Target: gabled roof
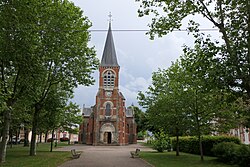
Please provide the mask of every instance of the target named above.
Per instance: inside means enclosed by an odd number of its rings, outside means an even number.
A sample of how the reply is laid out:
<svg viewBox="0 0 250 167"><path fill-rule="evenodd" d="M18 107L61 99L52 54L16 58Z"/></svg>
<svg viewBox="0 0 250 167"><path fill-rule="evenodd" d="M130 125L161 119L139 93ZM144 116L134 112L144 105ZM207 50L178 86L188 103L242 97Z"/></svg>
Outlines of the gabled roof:
<svg viewBox="0 0 250 167"><path fill-rule="evenodd" d="M119 67L117 60L115 49L112 33L111 27L111 23L109 23L109 27L107 36L104 49L101 62L100 66L104 66Z"/></svg>
<svg viewBox="0 0 250 167"><path fill-rule="evenodd" d="M126 100L123 94L121 93L123 92L119 92L119 94L122 98L122 100Z"/></svg>

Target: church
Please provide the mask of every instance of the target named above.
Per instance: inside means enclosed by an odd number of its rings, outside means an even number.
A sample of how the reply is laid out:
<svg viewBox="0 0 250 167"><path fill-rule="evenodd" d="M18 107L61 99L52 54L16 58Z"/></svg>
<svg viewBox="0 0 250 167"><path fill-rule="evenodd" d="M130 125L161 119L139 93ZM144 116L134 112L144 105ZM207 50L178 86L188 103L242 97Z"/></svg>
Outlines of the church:
<svg viewBox="0 0 250 167"><path fill-rule="evenodd" d="M99 68L99 88L96 96L96 100L95 105L90 108L83 108L83 122L80 126L78 139L79 143L93 145L123 145L132 144L137 142L136 128L136 124L134 118L134 114L133 107L125 108L125 98L119 90L119 75L120 67L118 63L115 49L111 27L111 22L109 22L109 27L107 35L103 53L101 61Z"/></svg>

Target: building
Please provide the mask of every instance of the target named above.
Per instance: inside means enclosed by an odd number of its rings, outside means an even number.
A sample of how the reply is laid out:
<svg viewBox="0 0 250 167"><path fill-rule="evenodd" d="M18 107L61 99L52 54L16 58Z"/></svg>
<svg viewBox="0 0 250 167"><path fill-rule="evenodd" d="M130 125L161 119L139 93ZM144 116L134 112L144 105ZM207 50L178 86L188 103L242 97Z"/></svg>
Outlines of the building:
<svg viewBox="0 0 250 167"><path fill-rule="evenodd" d="M89 108L83 108L83 114L84 122L80 125L79 138L79 143L94 145L124 145L129 144L136 143L136 124L134 120L134 115L132 107L128 108L125 107L125 99L123 95L119 90L119 73L120 67L118 64L113 38L111 27L111 23L109 23L109 27L105 45L100 66L99 67L99 88L96 97L96 103L93 107Z"/></svg>
<svg viewBox="0 0 250 167"><path fill-rule="evenodd" d="M249 128L242 126L237 127L239 128L231 129L229 135L232 136L238 137L241 141L242 143L246 144L250 144L250 135Z"/></svg>

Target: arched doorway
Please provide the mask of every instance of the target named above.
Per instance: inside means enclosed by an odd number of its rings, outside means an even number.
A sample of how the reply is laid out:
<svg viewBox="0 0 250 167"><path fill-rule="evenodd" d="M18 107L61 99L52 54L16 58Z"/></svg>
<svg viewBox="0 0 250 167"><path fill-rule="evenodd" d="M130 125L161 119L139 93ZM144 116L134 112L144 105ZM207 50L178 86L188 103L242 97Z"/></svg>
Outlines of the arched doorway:
<svg viewBox="0 0 250 167"><path fill-rule="evenodd" d="M101 142L105 144L111 144L115 142L116 142L115 137L115 129L112 123L107 123L103 124L100 130L100 142Z"/></svg>
<svg viewBox="0 0 250 167"><path fill-rule="evenodd" d="M105 132L104 135L104 143L111 144L112 140L112 133L110 132Z"/></svg>

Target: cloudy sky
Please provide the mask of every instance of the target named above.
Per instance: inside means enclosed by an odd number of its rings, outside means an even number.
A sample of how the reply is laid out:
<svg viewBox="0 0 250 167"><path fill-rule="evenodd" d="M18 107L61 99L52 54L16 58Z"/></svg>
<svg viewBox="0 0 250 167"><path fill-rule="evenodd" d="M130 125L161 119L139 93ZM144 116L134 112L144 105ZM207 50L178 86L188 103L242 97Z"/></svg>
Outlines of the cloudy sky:
<svg viewBox="0 0 250 167"><path fill-rule="evenodd" d="M157 38L154 40L150 40L148 35L145 35L145 32L129 32L113 31L113 35L119 66L120 64L120 90L124 95L126 99L126 107L132 104L138 105L136 97L137 97L138 91L145 91L151 83L152 72L157 70L159 68L168 68L171 64L171 62L176 60L182 53L182 46L185 44L192 47L193 40L192 36L187 34L187 32L174 32L162 38ZM78 6L84 11L84 15L88 17L92 24L91 30L108 30L108 16L110 11L112 14L112 30L130 30L141 29L145 30L149 29L148 25L151 19L148 17L139 18L137 12L140 4L134 0L72 0L76 6ZM97 82L93 86L87 87L79 85L75 92L74 97L72 101L77 103L81 108L84 104L87 108L95 104L95 98L98 88L98 70L93 75ZM107 32L91 32L91 37L90 46L95 46L97 53L97 57L101 59L102 54L106 38ZM202 20L203 28L212 28L212 25ZM186 24L188 19L183 23ZM198 17L194 19L202 19Z"/></svg>

